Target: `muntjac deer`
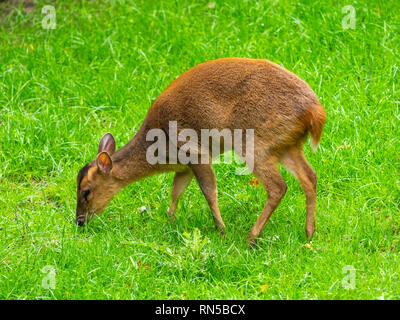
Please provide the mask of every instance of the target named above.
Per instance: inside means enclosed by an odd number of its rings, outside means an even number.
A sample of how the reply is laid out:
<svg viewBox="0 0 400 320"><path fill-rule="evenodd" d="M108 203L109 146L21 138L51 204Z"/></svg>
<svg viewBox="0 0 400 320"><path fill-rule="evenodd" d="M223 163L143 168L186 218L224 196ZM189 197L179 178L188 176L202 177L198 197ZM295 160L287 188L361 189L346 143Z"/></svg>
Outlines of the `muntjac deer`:
<svg viewBox="0 0 400 320"><path fill-rule="evenodd" d="M194 176L198 183L210 207L217 229L223 235L226 229L218 207L216 180L212 167L212 156L208 155L210 141L190 150L199 158L206 153L208 161L177 162L172 161L171 146L183 149L182 141L175 142L168 131L171 122L175 123L178 135L187 127L200 136L203 129L253 130L254 136L251 151L246 148L247 139L240 137L240 144L247 153L252 152L252 171L262 184L268 194L268 199L261 213L250 232L250 245L254 244L271 215L285 194L287 187L277 167L278 161L297 178L306 196L306 236L311 237L315 230L316 188L316 175L303 154L302 145L310 132L312 148L316 148L319 143L325 119L325 112L311 88L297 76L278 65L267 60L238 58L224 58L199 64L184 73L171 83L167 89L154 101L137 133L126 145L116 152L115 140L110 133L105 134L100 142L96 158L81 169L77 178L77 199L76 220L78 225L82 225L105 208L115 194L130 183L154 174L171 171L175 172L171 196L172 200L168 215L173 221L179 199ZM148 149L152 144L148 136L149 132L156 129L166 133L166 151L162 162L153 162L148 160ZM240 154L247 165L249 160L244 153ZM235 144L230 148L239 154Z"/></svg>

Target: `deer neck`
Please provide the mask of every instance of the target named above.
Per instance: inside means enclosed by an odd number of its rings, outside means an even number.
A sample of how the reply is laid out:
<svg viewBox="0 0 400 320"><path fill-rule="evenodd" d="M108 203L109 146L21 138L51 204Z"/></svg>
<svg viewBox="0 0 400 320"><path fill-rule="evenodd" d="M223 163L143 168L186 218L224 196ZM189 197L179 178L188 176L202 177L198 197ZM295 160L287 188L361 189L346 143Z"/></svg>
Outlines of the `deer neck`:
<svg viewBox="0 0 400 320"><path fill-rule="evenodd" d="M144 130L141 128L134 137L127 144L112 155L113 166L112 173L115 178L121 183L123 187L131 183L146 177L153 173L154 169L148 162L146 159L146 143Z"/></svg>

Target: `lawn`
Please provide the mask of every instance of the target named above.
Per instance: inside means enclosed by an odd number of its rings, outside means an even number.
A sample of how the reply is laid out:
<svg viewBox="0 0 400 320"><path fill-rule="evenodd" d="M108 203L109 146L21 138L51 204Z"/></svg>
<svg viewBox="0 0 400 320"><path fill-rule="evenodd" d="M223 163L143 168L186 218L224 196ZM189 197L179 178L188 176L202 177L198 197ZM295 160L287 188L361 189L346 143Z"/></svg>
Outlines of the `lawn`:
<svg viewBox="0 0 400 320"><path fill-rule="evenodd" d="M0 299L400 299L400 1L395 1L224 1L30 1L13 7L14 0L0 3ZM288 185L288 192L266 226L255 249L248 249L248 234L264 205L267 196L263 188L250 183L253 175L235 175L235 165L215 164L221 213L228 231L224 239L216 232L210 210L196 182L192 182L179 204L176 225L170 224L167 216L173 173L154 176L130 185L118 194L104 212L83 228L75 226L76 176L83 165L95 157L100 139L105 132L112 132L120 148L134 136L153 101L177 76L198 63L218 58L231 56L269 59L294 72L310 84L328 113L320 148L314 153L307 142L304 152L318 175L316 233L311 243L305 237L305 197L297 180L282 167L281 172ZM54 5L56 16L56 29L43 29L42 6ZM348 19L345 5L354 6L356 22L348 29Z"/></svg>

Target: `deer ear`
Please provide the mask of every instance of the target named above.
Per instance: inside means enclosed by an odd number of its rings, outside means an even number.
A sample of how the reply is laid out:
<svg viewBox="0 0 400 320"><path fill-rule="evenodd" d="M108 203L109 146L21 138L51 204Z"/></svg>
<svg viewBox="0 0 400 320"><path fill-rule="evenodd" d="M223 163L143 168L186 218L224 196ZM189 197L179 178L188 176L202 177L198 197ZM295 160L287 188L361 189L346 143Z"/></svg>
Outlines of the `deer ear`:
<svg viewBox="0 0 400 320"><path fill-rule="evenodd" d="M116 146L115 140L111 133L106 133L102 138L99 144L98 150L98 154L102 152L107 152L110 156L115 152Z"/></svg>
<svg viewBox="0 0 400 320"><path fill-rule="evenodd" d="M103 174L109 174L112 168L112 161L108 153L106 152L102 152L100 153L99 153L96 159L96 162L99 169Z"/></svg>

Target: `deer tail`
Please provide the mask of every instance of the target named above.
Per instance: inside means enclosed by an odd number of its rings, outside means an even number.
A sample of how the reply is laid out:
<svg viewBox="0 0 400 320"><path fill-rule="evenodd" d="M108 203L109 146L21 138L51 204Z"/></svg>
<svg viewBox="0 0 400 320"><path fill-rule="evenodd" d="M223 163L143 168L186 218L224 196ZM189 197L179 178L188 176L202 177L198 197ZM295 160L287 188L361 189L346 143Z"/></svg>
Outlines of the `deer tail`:
<svg viewBox="0 0 400 320"><path fill-rule="evenodd" d="M310 143L313 150L316 151L320 141L322 132L326 118L326 114L324 108L319 104L315 104L310 110L308 119L307 128L310 135L311 136Z"/></svg>

